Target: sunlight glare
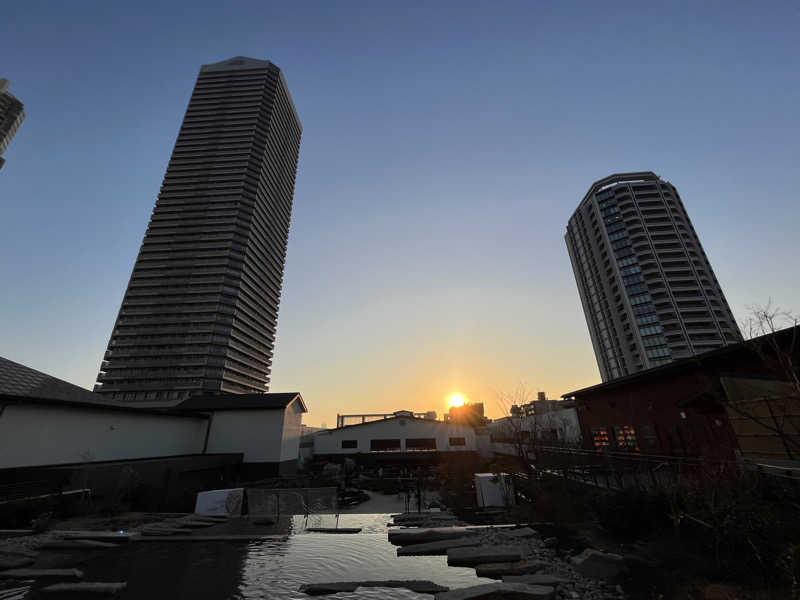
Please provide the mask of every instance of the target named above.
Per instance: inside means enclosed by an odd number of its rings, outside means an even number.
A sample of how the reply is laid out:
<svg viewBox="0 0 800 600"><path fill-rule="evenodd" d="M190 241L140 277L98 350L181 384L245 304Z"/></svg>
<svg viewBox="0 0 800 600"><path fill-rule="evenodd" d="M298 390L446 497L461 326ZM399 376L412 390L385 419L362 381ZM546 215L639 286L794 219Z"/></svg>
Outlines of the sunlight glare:
<svg viewBox="0 0 800 600"><path fill-rule="evenodd" d="M465 405L465 399L461 394L455 393L448 398L448 402L450 407L459 407Z"/></svg>

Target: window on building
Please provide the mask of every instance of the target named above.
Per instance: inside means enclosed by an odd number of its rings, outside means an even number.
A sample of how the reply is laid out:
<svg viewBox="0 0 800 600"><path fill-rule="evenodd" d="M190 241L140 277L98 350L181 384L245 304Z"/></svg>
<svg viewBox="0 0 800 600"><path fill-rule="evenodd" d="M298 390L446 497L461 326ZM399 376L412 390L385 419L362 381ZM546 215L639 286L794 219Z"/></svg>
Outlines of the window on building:
<svg viewBox="0 0 800 600"><path fill-rule="evenodd" d="M395 452L400 451L401 447L400 439L374 439L370 441L370 452Z"/></svg>
<svg viewBox="0 0 800 600"><path fill-rule="evenodd" d="M614 428L614 433L617 447L621 450L638 452L639 448L635 428L629 425L616 425Z"/></svg>
<svg viewBox="0 0 800 600"><path fill-rule="evenodd" d="M341 448L344 449L353 449L358 447L357 440L341 440Z"/></svg>
<svg viewBox="0 0 800 600"><path fill-rule="evenodd" d="M449 444L451 447L454 446L465 446L466 442L464 437L450 437L449 440Z"/></svg>
<svg viewBox="0 0 800 600"><path fill-rule="evenodd" d="M436 450L436 442L435 438L406 438L406 451L425 451Z"/></svg>
<svg viewBox="0 0 800 600"><path fill-rule="evenodd" d="M592 428L592 438L593 444L595 449L600 450L609 447L610 443L608 429L606 428Z"/></svg>

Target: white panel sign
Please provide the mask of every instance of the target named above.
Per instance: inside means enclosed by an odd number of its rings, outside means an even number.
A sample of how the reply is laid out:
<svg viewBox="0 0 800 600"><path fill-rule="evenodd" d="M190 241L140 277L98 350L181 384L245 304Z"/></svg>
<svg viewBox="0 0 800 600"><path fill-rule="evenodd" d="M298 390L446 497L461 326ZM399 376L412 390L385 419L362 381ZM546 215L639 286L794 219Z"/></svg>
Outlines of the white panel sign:
<svg viewBox="0 0 800 600"><path fill-rule="evenodd" d="M243 487L230 489L211 490L197 493L195 513L205 515L218 515L241 516L244 492Z"/></svg>

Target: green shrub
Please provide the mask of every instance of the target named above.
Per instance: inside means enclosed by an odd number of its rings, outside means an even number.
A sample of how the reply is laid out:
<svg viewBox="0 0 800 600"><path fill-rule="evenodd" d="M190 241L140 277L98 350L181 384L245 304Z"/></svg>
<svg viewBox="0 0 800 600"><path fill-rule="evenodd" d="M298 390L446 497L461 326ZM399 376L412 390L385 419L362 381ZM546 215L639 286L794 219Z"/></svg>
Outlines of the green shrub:
<svg viewBox="0 0 800 600"><path fill-rule="evenodd" d="M669 504L663 494L646 492L636 489L622 489L624 490L609 491L591 498L591 507L594 514L601 526L612 534L627 537L636 537L648 534L664 527L669 523Z"/></svg>

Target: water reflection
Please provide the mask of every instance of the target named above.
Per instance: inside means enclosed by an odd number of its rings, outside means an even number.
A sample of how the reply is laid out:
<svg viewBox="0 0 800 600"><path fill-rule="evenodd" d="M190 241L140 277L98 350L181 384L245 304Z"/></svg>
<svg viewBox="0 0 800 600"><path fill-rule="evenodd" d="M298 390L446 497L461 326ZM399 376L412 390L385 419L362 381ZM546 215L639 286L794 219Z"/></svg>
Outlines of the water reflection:
<svg viewBox="0 0 800 600"><path fill-rule="evenodd" d="M387 541L388 514L342 514L283 517L265 533L288 533L286 538L243 543L219 542L136 542L112 551L83 556L80 564L71 565L86 571L85 581L128 581L128 587L117 597L121 600L211 600L267 598L305 600L309 597L298 591L301 584L340 581L395 579L426 579L450 587L462 587L488 581L476 577L473 569L447 567L445 556L396 557L396 548ZM393 598L431 600L428 596L401 589L364 588L352 593L339 593L336 598L382 599ZM307 527L335 527L338 521L338 527L362 527L362 534L327 534L306 532ZM20 600L20 593L27 599L43 597L35 587L30 593L0 589L0 600Z"/></svg>

